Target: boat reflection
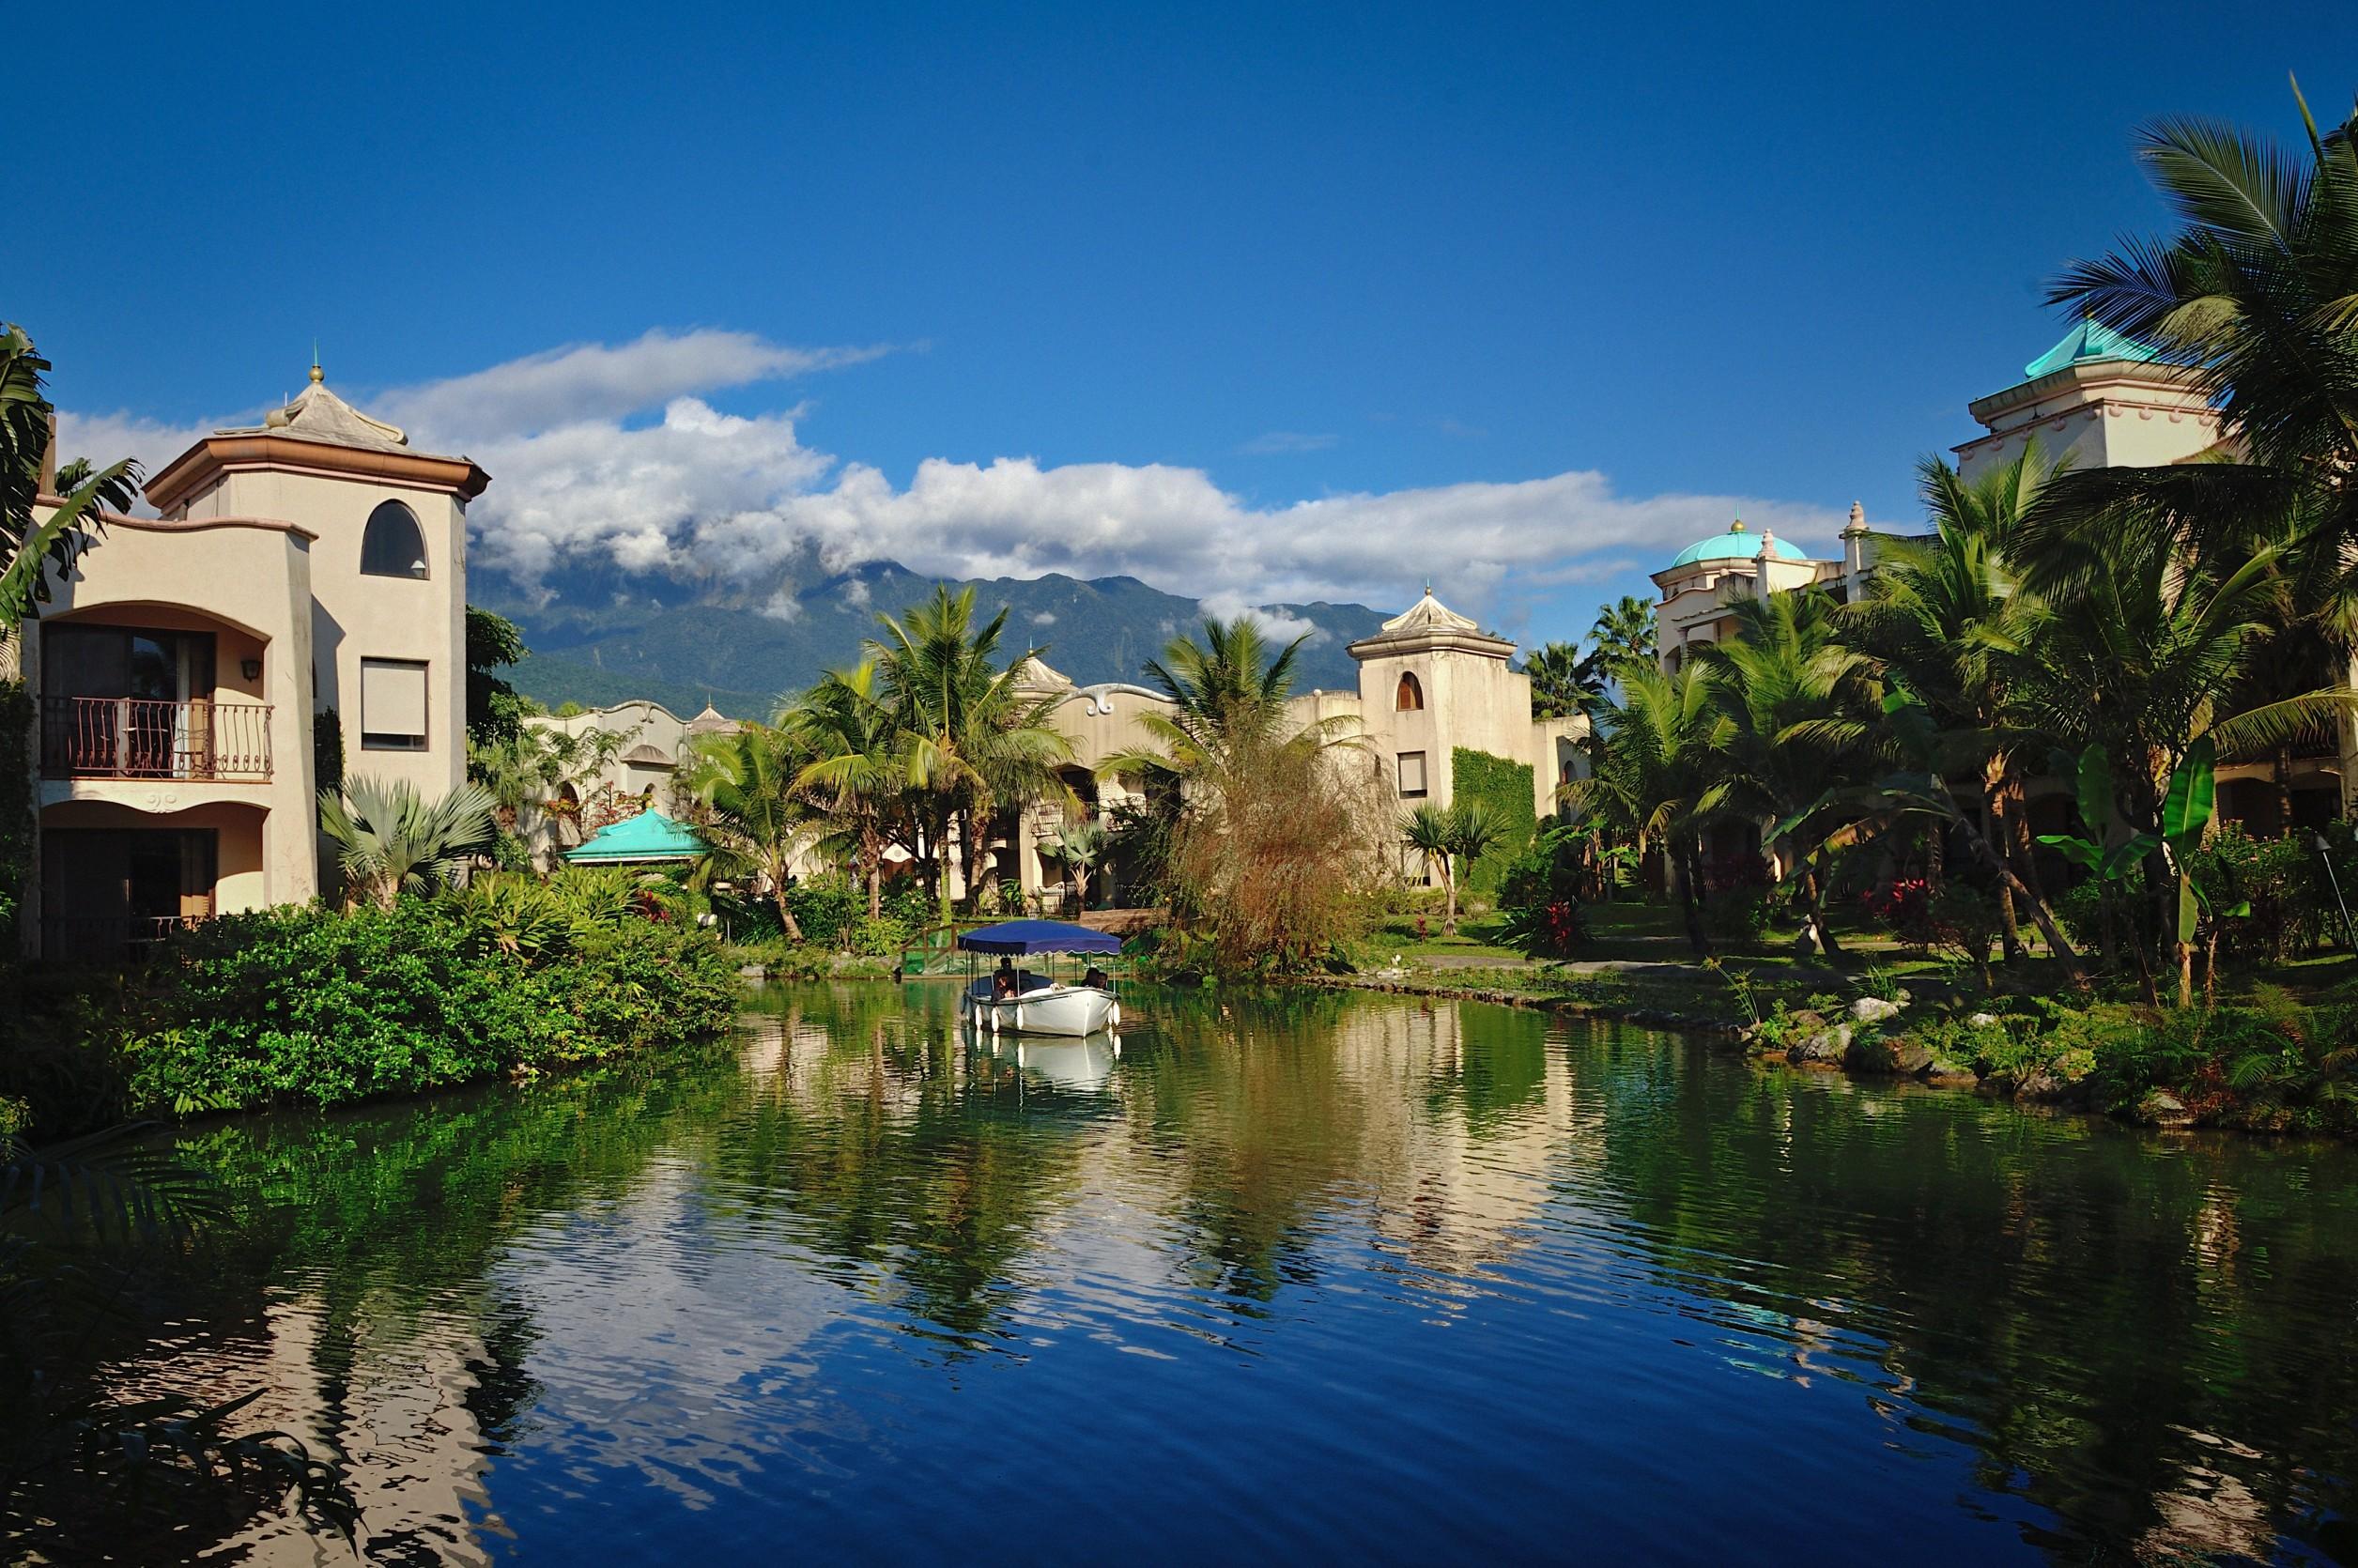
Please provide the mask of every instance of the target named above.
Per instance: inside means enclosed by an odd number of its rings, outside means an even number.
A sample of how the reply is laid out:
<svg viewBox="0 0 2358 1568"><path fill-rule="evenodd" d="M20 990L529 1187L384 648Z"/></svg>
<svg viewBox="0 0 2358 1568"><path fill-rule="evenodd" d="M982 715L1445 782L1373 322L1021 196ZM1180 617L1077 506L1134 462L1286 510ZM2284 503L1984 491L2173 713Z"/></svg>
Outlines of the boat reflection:
<svg viewBox="0 0 2358 1568"><path fill-rule="evenodd" d="M1109 1032L1078 1038L1013 1036L991 1037L987 1049L996 1060L1014 1064L1027 1079L1059 1088L1096 1091L1108 1086L1120 1049L1119 1036Z"/></svg>

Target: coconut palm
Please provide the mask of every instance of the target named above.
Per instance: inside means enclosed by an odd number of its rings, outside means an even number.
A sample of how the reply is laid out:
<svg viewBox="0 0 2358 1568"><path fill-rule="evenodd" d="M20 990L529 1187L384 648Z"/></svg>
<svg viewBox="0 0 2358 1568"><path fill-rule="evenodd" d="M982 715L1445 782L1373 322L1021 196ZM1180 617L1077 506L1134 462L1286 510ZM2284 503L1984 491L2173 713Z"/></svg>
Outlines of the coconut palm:
<svg viewBox="0 0 2358 1568"><path fill-rule="evenodd" d="M1716 739L1719 772L1696 803L1698 815L1764 822L1809 919L1811 931L1828 958L1840 952L1825 917L1825 862L1857 820L1842 805L1839 786L1865 770L1881 709L1871 659L1840 639L1832 602L1812 589L1743 601L1733 607L1736 635L1698 648L1698 661L1711 675L1717 705L1727 722Z"/></svg>
<svg viewBox="0 0 2358 1568"><path fill-rule="evenodd" d="M138 498L138 464L128 459L96 470L85 461L60 473L74 482L65 493L43 504L42 469L50 445L54 411L44 392L43 377L52 367L19 326L0 328L0 627L13 628L48 601L51 568L62 576L102 529L104 511L126 512ZM49 505L48 516L36 519L36 504Z"/></svg>
<svg viewBox="0 0 2358 1568"><path fill-rule="evenodd" d="M466 784L429 803L411 783L362 777L347 780L341 791L321 791L319 800L321 832L335 845L348 897L390 911L403 891L421 893L450 884L469 859L487 848L495 836L492 795L480 785Z"/></svg>
<svg viewBox="0 0 2358 1568"><path fill-rule="evenodd" d="M1686 661L1672 673L1651 667L1630 669L1623 680L1620 701L1599 710L1599 744L1592 776L1561 785L1557 797L1567 816L1586 816L1628 836L1641 865L1650 851L1661 851L1669 881L1678 889L1690 945L1699 957L1710 951L1698 898L1701 883L1698 806L1715 776L1720 736L1730 724L1717 705L1713 684L1701 662Z"/></svg>
<svg viewBox="0 0 2358 1568"><path fill-rule="evenodd" d="M1348 741L1350 720L1331 718L1298 727L1289 725L1287 707L1292 692L1296 661L1309 633L1272 653L1256 622L1247 614L1227 622L1208 616L1201 625L1201 641L1184 635L1167 644L1161 659L1148 661L1144 671L1172 703L1171 714L1144 713L1136 721L1159 745L1109 758L1099 766L1100 775L1155 773L1185 778L1209 778L1229 769L1253 751L1273 745L1297 745L1313 749Z"/></svg>
<svg viewBox="0 0 2358 1568"><path fill-rule="evenodd" d="M871 918L881 915L881 870L893 822L900 809L900 788L904 775L896 753L897 733L892 713L881 699L876 663L869 659L849 671L831 671L800 698L780 710L778 724L795 731L812 758L795 780L795 787L816 796L828 816L832 836L866 885Z"/></svg>
<svg viewBox="0 0 2358 1568"><path fill-rule="evenodd" d="M941 877L940 849L956 826L966 887L977 888L982 831L997 808L1044 796L1071 798L1054 770L1071 757L1071 745L1049 722L1065 693L1032 694L1022 684L1032 654L1000 667L994 662L1009 612L1005 607L978 629L973 621L974 588L953 593L938 584L932 597L898 616L878 614L885 636L869 641L898 729L901 776L926 810L932 870L947 909L947 884Z"/></svg>
<svg viewBox="0 0 2358 1568"><path fill-rule="evenodd" d="M2024 759L2045 754L2044 738L2024 729L2011 700L2014 672L2034 652L2051 620L2044 601L2024 590L2011 555L2025 516L2052 471L2034 441L2019 457L1969 482L1936 455L1919 464L1919 492L1935 530L1927 538L1885 540L1865 598L1844 608L1845 632L1877 658L1888 674L1922 703L1944 736L1943 764L1948 773L1973 775L1991 839L2016 875L2036 890L2025 805ZM2010 959L2022 951L2018 913L2011 885L1999 880L1999 912L2003 945Z"/></svg>
<svg viewBox="0 0 2358 1568"><path fill-rule="evenodd" d="M1624 669L1654 664L1657 658L1657 629L1654 605L1642 596L1626 595L1611 604L1601 606L1589 634L1591 651L1585 662L1590 682L1619 678Z"/></svg>
<svg viewBox="0 0 2358 1568"><path fill-rule="evenodd" d="M2070 265L2049 297L2156 349L2166 361L2188 368L2217 407L2236 460L2150 469L2093 469L2056 487L2057 519L2099 546L2105 514L2167 533L2183 553L2218 561L2242 561L2257 546L2280 540L2293 518L2324 536L2347 565L2358 538L2358 488L2346 481L2358 463L2358 113L2321 135L2302 100L2306 156L2213 120L2161 119L2140 133L2137 157L2182 225L2169 238L2131 239L2110 255Z"/></svg>
<svg viewBox="0 0 2358 1568"><path fill-rule="evenodd" d="M560 762L547 744L546 730L532 726L497 740L485 742L469 739L469 775L493 796L495 815L501 832L516 833L525 808L540 806L565 778Z"/></svg>
<svg viewBox="0 0 2358 1568"><path fill-rule="evenodd" d="M799 943L803 936L785 896L793 878L792 858L815 837L822 825L821 809L796 783L812 759L800 734L793 729L748 723L731 732L702 736L692 749L684 783L696 804L699 831L712 848L696 868L695 878L701 886L724 879L758 882L775 896L782 928L788 940Z"/></svg>
<svg viewBox="0 0 2358 1568"><path fill-rule="evenodd" d="M1587 714L1602 695L1588 665L1573 643L1550 642L1534 649L1526 656L1523 669L1531 683L1533 717L1537 718L1564 717Z"/></svg>

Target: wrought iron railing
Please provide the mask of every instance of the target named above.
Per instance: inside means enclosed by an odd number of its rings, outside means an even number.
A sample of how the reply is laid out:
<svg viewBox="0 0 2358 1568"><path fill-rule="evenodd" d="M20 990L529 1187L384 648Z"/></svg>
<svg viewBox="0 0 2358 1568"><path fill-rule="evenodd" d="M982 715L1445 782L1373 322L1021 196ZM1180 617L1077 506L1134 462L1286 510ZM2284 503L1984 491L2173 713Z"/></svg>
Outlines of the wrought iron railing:
<svg viewBox="0 0 2358 1568"><path fill-rule="evenodd" d="M116 962L140 958L175 930L192 928L210 917L203 915L169 916L107 915L44 916L40 922L42 957L54 962Z"/></svg>
<svg viewBox="0 0 2358 1568"><path fill-rule="evenodd" d="M268 780L271 776L270 705L201 699L177 701L125 698L51 697L42 699L41 765L46 776Z"/></svg>

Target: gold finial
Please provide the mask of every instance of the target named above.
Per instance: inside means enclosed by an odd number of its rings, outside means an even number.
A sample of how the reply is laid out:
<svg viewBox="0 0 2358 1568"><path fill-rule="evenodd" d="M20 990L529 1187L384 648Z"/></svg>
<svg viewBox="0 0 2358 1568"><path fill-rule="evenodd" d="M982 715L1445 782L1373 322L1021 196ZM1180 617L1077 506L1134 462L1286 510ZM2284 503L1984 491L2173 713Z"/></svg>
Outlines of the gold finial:
<svg viewBox="0 0 2358 1568"><path fill-rule="evenodd" d="M316 339L315 339L312 361L309 373L309 380L314 385L323 384L324 375L320 364Z"/></svg>
<svg viewBox="0 0 2358 1568"><path fill-rule="evenodd" d="M1733 534L1740 534L1746 532L1746 527L1739 516L1733 523L1729 531Z"/></svg>

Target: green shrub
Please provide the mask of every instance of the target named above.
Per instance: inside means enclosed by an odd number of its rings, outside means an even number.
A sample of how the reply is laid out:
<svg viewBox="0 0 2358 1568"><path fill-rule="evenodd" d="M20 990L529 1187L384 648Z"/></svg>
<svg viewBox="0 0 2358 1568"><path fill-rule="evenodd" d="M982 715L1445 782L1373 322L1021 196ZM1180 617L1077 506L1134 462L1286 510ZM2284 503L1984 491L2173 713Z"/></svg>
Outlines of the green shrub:
<svg viewBox="0 0 2358 1568"><path fill-rule="evenodd" d="M798 881L786 891L785 899L805 942L821 946L839 946L854 919L865 914L866 891L841 873Z"/></svg>
<svg viewBox="0 0 2358 1568"><path fill-rule="evenodd" d="M2248 834L2239 822L2222 823L2187 859L2189 872L2218 909L2249 902L2250 914L2222 922L2220 949L2244 961L2282 962L2331 933L2326 919L2332 895L2321 887L2315 850L2305 833L2262 840Z"/></svg>
<svg viewBox="0 0 2358 1568"><path fill-rule="evenodd" d="M589 887L549 896L568 908L561 935L534 914L528 941L462 899L404 899L392 911L340 914L307 906L225 916L168 942L147 967L146 992L129 997L121 1022L128 1101L133 1112L189 1112L297 1100L325 1105L578 1063L710 1033L727 1026L736 1007L732 974L710 934L627 900L618 915Z"/></svg>
<svg viewBox="0 0 2358 1568"><path fill-rule="evenodd" d="M1731 889L1712 894L1703 904L1703 916L1707 933L1717 940L1728 943L1751 943L1765 937L1774 918L1772 900L1763 892L1749 889Z"/></svg>

